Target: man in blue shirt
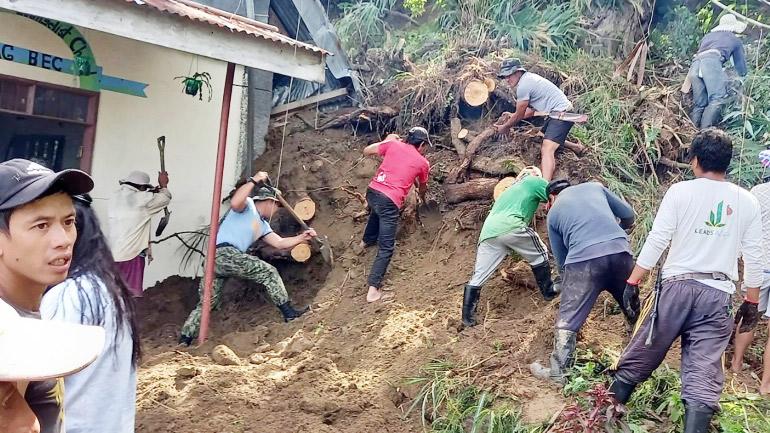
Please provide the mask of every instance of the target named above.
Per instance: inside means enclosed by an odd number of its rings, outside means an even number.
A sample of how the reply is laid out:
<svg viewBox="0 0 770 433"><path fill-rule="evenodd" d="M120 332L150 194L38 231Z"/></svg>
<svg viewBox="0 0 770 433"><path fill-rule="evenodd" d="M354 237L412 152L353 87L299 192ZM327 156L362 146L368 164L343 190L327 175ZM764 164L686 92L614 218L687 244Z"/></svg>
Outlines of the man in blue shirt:
<svg viewBox="0 0 770 433"><path fill-rule="evenodd" d="M607 290L620 305L629 324L633 325L638 315L638 291L629 294L628 302L624 301L624 293L626 286L626 276L633 268L634 262L625 230L631 228L636 217L632 207L598 182L590 182L572 186L565 180L558 180L550 183L547 190L552 205L548 213L547 224L551 249L562 277L562 293L554 339L554 347L550 360L550 368L545 368L536 362L530 366L532 373L539 377L562 381L575 349L577 333L585 322L601 292Z"/></svg>
<svg viewBox="0 0 770 433"><path fill-rule="evenodd" d="M277 249L289 250L301 243L306 242L316 236L316 231L310 229L294 237L283 238L272 231L268 221L280 206L273 189L263 186L268 177L266 172L259 172L236 190L231 199L231 208L220 225L217 235L215 274L211 302L212 311L220 306L220 295L223 284L227 278L234 277L258 283L265 287L268 297L280 310L286 323L306 313L308 307L296 311L291 305L290 300L280 275L275 267L253 255L247 254L248 247L261 238L268 245ZM199 331L203 301L199 300L198 305L190 314L182 329L179 343L189 346ZM199 293L203 292L203 279L201 279ZM257 190L254 195L255 186Z"/></svg>
<svg viewBox="0 0 770 433"><path fill-rule="evenodd" d="M715 125L720 121L721 109L727 95L727 77L722 65L732 57L737 73L742 77L746 76L747 68L743 44L736 35L746 30L746 23L738 21L734 14L726 14L720 20L719 25L713 29L703 38L688 74L693 93L693 109L690 117L695 126L702 129Z"/></svg>

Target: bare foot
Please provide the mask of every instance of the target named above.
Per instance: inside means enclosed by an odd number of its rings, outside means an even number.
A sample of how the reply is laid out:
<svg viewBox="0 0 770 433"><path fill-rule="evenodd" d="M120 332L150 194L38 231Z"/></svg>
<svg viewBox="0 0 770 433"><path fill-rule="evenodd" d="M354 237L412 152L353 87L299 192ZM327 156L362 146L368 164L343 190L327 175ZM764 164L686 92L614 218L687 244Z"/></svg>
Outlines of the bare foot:
<svg viewBox="0 0 770 433"><path fill-rule="evenodd" d="M367 302L371 303L379 301L387 301L391 300L395 298L395 294L390 290L382 289L378 289L370 286L369 291L367 295Z"/></svg>
<svg viewBox="0 0 770 433"><path fill-rule="evenodd" d="M382 291L372 286L370 286L366 298L369 303L375 302L381 299L383 295Z"/></svg>

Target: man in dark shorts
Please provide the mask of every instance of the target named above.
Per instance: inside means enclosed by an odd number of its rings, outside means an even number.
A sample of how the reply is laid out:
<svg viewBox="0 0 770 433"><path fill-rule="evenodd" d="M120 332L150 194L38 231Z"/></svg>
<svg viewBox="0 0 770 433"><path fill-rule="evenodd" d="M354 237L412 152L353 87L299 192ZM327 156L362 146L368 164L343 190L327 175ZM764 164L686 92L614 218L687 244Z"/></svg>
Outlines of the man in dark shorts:
<svg viewBox="0 0 770 433"><path fill-rule="evenodd" d="M586 321L600 293L606 290L613 296L620 306L630 326L635 323L639 311L638 290L629 302L624 302L625 276L633 269L634 262L625 230L631 228L635 219L634 210L630 205L599 183L592 182L571 186L565 179L550 182L547 191L552 205L548 214L547 223L552 252L562 275L562 292L558 318L554 335L554 347L550 360L550 369L535 362L529 367L535 376L562 382L575 350L577 333Z"/></svg>
<svg viewBox="0 0 770 433"><path fill-rule="evenodd" d="M516 89L516 110L509 119L500 125L496 125L498 133L502 134L506 133L520 121L534 116L535 112L556 113L561 113L571 110L573 106L566 96L557 86L541 76L526 70L519 59L506 59L501 66L498 77L505 80L511 87ZM583 145L566 141L567 137L574 123L568 121L546 117L542 129L544 136L541 152L541 168L544 179L551 181L555 168L555 151L563 145L579 155L586 149Z"/></svg>
<svg viewBox="0 0 770 433"><path fill-rule="evenodd" d="M707 433L713 414L718 410L724 382L723 357L735 323L740 324L740 333L752 331L758 322L759 289L763 279L763 261L761 209L757 198L748 191L726 180L726 174L733 152L732 140L727 134L713 127L698 132L690 146L691 166L696 179L679 182L670 187L662 200L651 229L627 283L627 290L634 291L644 276L655 266L664 250L669 249L662 271L662 286L645 304L634 334L614 369L614 382L609 389L620 404L628 402L636 386L645 381L662 362L674 341L681 337L681 359L682 399L685 409L683 433ZM744 266L743 276L747 294L734 320L731 299L736 290L734 282L739 279L738 260L742 256Z"/></svg>

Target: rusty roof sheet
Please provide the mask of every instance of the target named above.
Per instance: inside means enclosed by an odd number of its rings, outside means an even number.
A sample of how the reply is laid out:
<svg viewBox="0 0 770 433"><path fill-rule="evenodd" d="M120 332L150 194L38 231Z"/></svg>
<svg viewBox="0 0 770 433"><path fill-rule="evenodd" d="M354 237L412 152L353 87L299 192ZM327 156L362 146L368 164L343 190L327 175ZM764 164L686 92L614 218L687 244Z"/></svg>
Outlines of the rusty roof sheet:
<svg viewBox="0 0 770 433"><path fill-rule="evenodd" d="M279 33L277 27L214 8L189 0L124 0L142 6L148 6L162 12L174 14L190 19L221 27L236 32L245 33L252 36L291 46L296 48L323 54L332 54L327 51L313 45L301 42Z"/></svg>

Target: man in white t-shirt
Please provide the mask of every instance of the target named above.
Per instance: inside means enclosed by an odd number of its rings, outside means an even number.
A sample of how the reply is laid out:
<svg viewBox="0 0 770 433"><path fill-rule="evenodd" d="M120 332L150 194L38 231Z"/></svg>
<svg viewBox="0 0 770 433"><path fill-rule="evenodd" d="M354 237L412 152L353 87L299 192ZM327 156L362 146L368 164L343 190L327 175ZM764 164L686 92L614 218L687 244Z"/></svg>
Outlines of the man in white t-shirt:
<svg viewBox="0 0 770 433"><path fill-rule="evenodd" d="M761 213L757 197L725 179L732 155L732 141L727 134L712 127L698 132L690 146L691 166L696 179L677 183L671 186L664 196L650 232L627 284L626 292L635 292L642 278L655 266L664 250L670 248L662 270L662 286L643 308L633 336L616 365L613 384L610 389L617 401L624 404L629 400L636 385L646 380L662 362L673 342L681 336L681 360L682 398L685 406L684 433L705 433L719 404L724 382L722 356L728 344L734 325L732 314L731 299L738 277L738 258L742 255L744 264L744 285L748 287L746 297L735 318L743 333L753 329L758 321L759 288L762 282L763 264Z"/></svg>
<svg viewBox="0 0 770 433"><path fill-rule="evenodd" d="M761 208L762 218L762 237L764 256L764 276L761 288L758 310L763 313L765 318L770 319L770 310L768 310L768 304L770 300L770 150L766 150L760 153L759 158L765 169L764 183L757 185L750 192L757 197ZM745 333L737 333L735 339L735 351L732 362L732 371L739 372L742 368L745 351L752 343L754 336L753 330ZM760 388L760 395L770 395L770 336L765 346L762 378Z"/></svg>

